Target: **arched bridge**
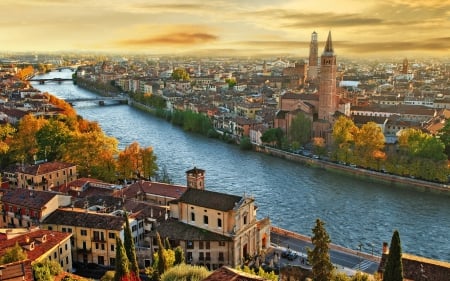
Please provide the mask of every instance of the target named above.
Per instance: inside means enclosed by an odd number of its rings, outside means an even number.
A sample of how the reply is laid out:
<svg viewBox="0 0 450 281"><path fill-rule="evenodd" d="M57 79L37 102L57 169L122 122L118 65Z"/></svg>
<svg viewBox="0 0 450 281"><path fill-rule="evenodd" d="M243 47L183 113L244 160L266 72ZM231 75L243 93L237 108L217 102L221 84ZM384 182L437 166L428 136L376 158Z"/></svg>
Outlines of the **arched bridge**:
<svg viewBox="0 0 450 281"><path fill-rule="evenodd" d="M40 83L38 84L45 84L47 82L52 82L61 83L65 81L71 81L74 79L70 78L37 78L30 78L32 79L28 79L28 81L36 81Z"/></svg>
<svg viewBox="0 0 450 281"><path fill-rule="evenodd" d="M72 105L77 102L94 102L99 104L100 105L105 105L105 102L110 101L122 104L128 104L128 99L123 97L97 97L95 98L70 98L64 99L67 103L72 104Z"/></svg>

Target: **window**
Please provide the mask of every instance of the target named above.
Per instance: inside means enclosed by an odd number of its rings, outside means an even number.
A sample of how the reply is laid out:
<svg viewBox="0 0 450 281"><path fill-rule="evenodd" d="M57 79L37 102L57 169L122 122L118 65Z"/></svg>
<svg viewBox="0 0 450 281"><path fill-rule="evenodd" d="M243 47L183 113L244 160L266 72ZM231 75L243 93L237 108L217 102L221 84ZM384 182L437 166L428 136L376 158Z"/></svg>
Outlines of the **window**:
<svg viewBox="0 0 450 281"><path fill-rule="evenodd" d="M223 252L219 252L219 255L218 260L220 261L224 261L224 253Z"/></svg>
<svg viewBox="0 0 450 281"><path fill-rule="evenodd" d="M137 229L137 225L133 225L132 228L132 232L135 232Z"/></svg>
<svg viewBox="0 0 450 281"><path fill-rule="evenodd" d="M95 243L95 248L98 249L99 249L99 244L97 243Z"/></svg>
<svg viewBox="0 0 450 281"><path fill-rule="evenodd" d="M53 226L48 226L48 230L53 230L52 227Z"/></svg>
<svg viewBox="0 0 450 281"><path fill-rule="evenodd" d="M243 222L245 226L247 223L247 215L244 215L243 218Z"/></svg>
<svg viewBox="0 0 450 281"><path fill-rule="evenodd" d="M202 261L204 260L204 254L205 253L201 252L199 254L199 260Z"/></svg>
<svg viewBox="0 0 450 281"><path fill-rule="evenodd" d="M69 233L72 233L72 229L70 228L67 229Z"/></svg>
<svg viewBox="0 0 450 281"><path fill-rule="evenodd" d="M105 250L105 244L102 243L101 246L101 250Z"/></svg>
<svg viewBox="0 0 450 281"><path fill-rule="evenodd" d="M210 249L210 241L206 241L205 243L205 247L206 249Z"/></svg>
<svg viewBox="0 0 450 281"><path fill-rule="evenodd" d="M66 265L70 264L69 263L69 258L70 257L66 256Z"/></svg>
<svg viewBox="0 0 450 281"><path fill-rule="evenodd" d="M210 261L211 259L210 254L208 251L206 254L206 261Z"/></svg>
<svg viewBox="0 0 450 281"><path fill-rule="evenodd" d="M66 228L64 226L62 229L62 232L67 232Z"/></svg>
<svg viewBox="0 0 450 281"><path fill-rule="evenodd" d="M222 221L219 217L217 220L217 225L220 229L222 226Z"/></svg>
<svg viewBox="0 0 450 281"><path fill-rule="evenodd" d="M193 243L193 241L188 240L186 243L186 248L189 249L193 249L194 248Z"/></svg>
<svg viewBox="0 0 450 281"><path fill-rule="evenodd" d="M193 259L193 255L192 252L187 252L187 262L190 263L191 263Z"/></svg>
<svg viewBox="0 0 450 281"><path fill-rule="evenodd" d="M204 224L207 225L208 225L208 216L206 215L204 215Z"/></svg>
<svg viewBox="0 0 450 281"><path fill-rule="evenodd" d="M225 246L225 242L223 241L219 241L219 246Z"/></svg>
<svg viewBox="0 0 450 281"><path fill-rule="evenodd" d="M195 213L191 212L191 221L195 221Z"/></svg>
<svg viewBox="0 0 450 281"><path fill-rule="evenodd" d="M81 229L80 232L81 236L87 236L87 230L83 229Z"/></svg>
<svg viewBox="0 0 450 281"><path fill-rule="evenodd" d="M110 232L108 235L109 238L111 239L115 239L115 233Z"/></svg>
<svg viewBox="0 0 450 281"><path fill-rule="evenodd" d="M110 246L111 251L113 252L115 250L115 246L116 245L112 244Z"/></svg>
<svg viewBox="0 0 450 281"><path fill-rule="evenodd" d="M110 258L110 266L116 265L115 264L115 258Z"/></svg>
<svg viewBox="0 0 450 281"><path fill-rule="evenodd" d="M203 241L199 241L199 249L203 249L204 247Z"/></svg>

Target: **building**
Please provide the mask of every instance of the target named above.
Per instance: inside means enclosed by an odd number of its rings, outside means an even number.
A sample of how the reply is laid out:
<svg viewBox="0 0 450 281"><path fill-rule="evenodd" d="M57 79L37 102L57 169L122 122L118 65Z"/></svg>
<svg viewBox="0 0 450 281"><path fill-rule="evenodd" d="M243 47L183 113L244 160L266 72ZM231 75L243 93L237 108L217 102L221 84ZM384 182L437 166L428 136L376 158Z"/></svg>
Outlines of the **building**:
<svg viewBox="0 0 450 281"><path fill-rule="evenodd" d="M39 225L41 221L51 214L55 210L62 206L69 206L71 203L71 197L63 194L47 191L41 191L22 189L7 189L1 198L2 212L2 220L0 220L0 225L7 227L30 227L34 225Z"/></svg>
<svg viewBox="0 0 450 281"><path fill-rule="evenodd" d="M124 228L125 224L123 212L119 210L111 214L99 213L77 208L67 208L65 209L59 209L55 211L44 220L41 225L42 229L46 229L66 233L72 234L71 242L72 248L72 256L74 262L80 262L85 264L90 263L94 263L106 266L114 266L116 254L116 237L124 238ZM138 222L134 219L130 219L130 227L133 228Z"/></svg>
<svg viewBox="0 0 450 281"><path fill-rule="evenodd" d="M71 272L72 268L72 260L70 239L72 235L69 233L65 233L34 228L30 228L20 232L7 231L6 233L0 234L0 256L4 254L6 250L16 245L16 243L26 252L29 263L26 262L22 263L20 267L25 276L27 271L31 272L31 267L34 263L43 261L47 258L52 261L57 261L61 266L64 271ZM5 280L0 274L0 280Z"/></svg>
<svg viewBox="0 0 450 281"><path fill-rule="evenodd" d="M307 76L307 80L310 81L315 81L318 77L318 69L319 71L318 64L318 46L317 33L314 31L311 36L310 48L309 57L309 62Z"/></svg>
<svg viewBox="0 0 450 281"><path fill-rule="evenodd" d="M9 180L11 187L15 187L36 190L50 190L54 187L65 184L75 180L77 177L77 172L76 165L62 162L47 162L28 166L18 166L12 171L5 173Z"/></svg>
<svg viewBox="0 0 450 281"><path fill-rule="evenodd" d="M189 188L179 199L170 202L170 218L166 221L161 223L152 234L154 238L157 231L163 239L167 237L173 246L181 246L186 254L186 261L191 264L199 264L204 265L211 269L216 269L224 265L228 265L234 267L241 264L246 260L258 254L270 246L270 222L268 218L258 221L256 217L256 211L255 200L251 197L245 196L238 196L215 192L193 188ZM155 238L153 248L157 247Z"/></svg>

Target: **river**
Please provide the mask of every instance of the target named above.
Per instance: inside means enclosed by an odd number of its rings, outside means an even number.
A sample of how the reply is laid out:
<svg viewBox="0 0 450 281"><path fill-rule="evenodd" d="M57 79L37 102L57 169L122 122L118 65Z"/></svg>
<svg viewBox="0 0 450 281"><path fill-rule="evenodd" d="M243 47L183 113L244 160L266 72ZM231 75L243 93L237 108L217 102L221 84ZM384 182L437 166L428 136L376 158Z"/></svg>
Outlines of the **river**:
<svg viewBox="0 0 450 281"><path fill-rule="evenodd" d="M157 157L158 166L165 165L174 183L186 185L185 172L195 166L206 171L205 187L209 190L239 195L255 196L259 218L269 216L274 225L307 235L312 235L311 230L314 226L316 218L322 219L333 243L356 250L360 242L364 252L380 255L383 241L390 243L392 234L395 229L399 230L403 252L450 262L450 210L449 197L432 193L367 181L302 165L250 151L241 151L237 146L226 144L220 141L185 132L178 127L126 105L111 105L102 107L88 101L73 105L80 116L88 120L97 121L106 133L117 138L121 149L135 141L142 146L152 146ZM91 97L96 95L69 82L40 84L33 83L34 87L44 92L48 92L60 98ZM61 71L38 76L36 78L70 77L71 71Z"/></svg>

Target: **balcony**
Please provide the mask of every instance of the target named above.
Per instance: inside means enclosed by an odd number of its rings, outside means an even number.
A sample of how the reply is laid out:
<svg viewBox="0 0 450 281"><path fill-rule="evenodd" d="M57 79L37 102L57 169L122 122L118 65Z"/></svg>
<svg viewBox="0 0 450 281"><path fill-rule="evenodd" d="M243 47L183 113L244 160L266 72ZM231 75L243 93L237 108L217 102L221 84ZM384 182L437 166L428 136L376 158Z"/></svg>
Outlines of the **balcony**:
<svg viewBox="0 0 450 281"><path fill-rule="evenodd" d="M77 248L77 253L80 254L87 254L92 253L92 249L84 248Z"/></svg>

